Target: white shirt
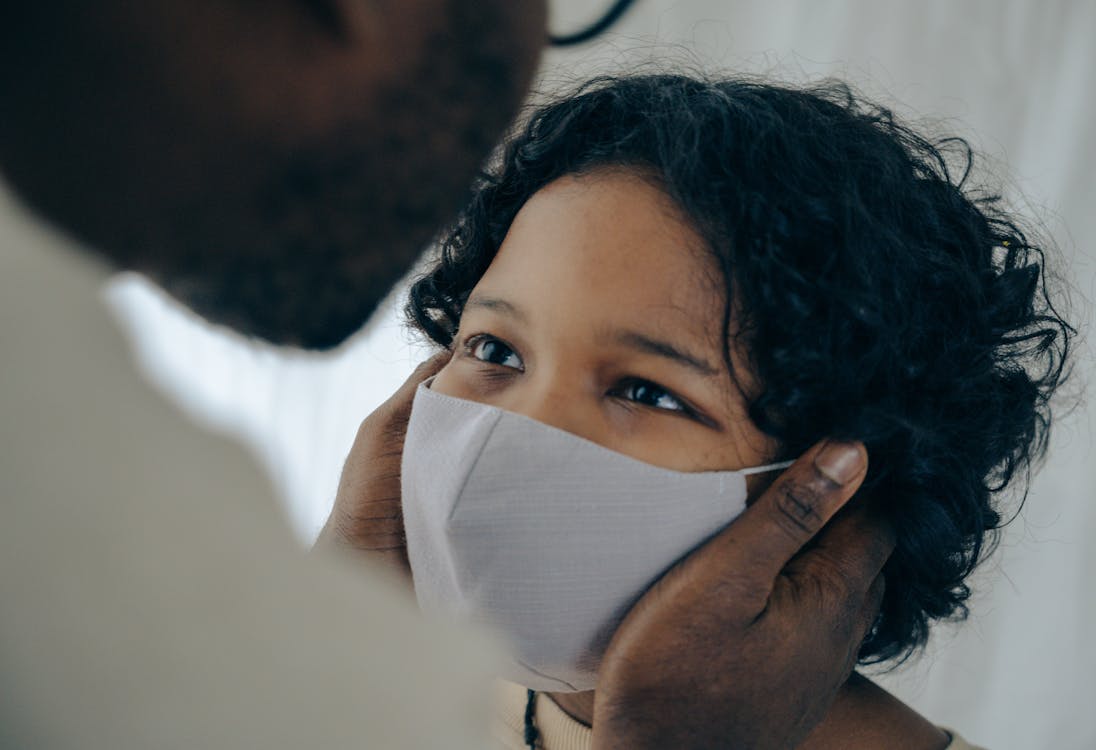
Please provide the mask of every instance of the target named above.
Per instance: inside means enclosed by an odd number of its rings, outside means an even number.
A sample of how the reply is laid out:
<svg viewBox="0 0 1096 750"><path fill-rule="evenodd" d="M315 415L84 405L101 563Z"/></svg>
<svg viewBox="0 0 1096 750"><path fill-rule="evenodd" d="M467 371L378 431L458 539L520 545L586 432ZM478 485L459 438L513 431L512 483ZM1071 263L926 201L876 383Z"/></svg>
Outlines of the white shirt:
<svg viewBox="0 0 1096 750"><path fill-rule="evenodd" d="M135 371L126 345L99 296L110 269L38 221L0 184L0 694L0 747L97 748L483 748L493 652L478 637L421 622L407 593L359 563L304 552L289 534L265 479L242 447L193 426L149 387Z"/></svg>

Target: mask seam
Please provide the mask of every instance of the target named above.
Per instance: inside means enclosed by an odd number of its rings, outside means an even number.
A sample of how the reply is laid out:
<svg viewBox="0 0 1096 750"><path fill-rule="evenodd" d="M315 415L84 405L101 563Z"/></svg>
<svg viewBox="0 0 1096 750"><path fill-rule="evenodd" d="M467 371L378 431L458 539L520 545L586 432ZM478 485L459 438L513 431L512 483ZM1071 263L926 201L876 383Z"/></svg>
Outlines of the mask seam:
<svg viewBox="0 0 1096 750"><path fill-rule="evenodd" d="M491 440L501 418L503 414L499 413L494 415L494 419L489 431L482 444L474 460L469 467L461 481L454 500L446 520L447 524L452 521L472 474L478 466L486 450L487 445Z"/></svg>

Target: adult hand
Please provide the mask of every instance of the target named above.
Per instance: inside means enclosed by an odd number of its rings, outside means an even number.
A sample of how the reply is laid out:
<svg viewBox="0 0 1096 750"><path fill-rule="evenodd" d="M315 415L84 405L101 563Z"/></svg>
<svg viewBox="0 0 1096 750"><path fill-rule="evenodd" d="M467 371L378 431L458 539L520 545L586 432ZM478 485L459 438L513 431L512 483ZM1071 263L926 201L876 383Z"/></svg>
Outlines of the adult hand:
<svg viewBox="0 0 1096 750"><path fill-rule="evenodd" d="M639 601L616 632L601 664L594 711L594 748L721 748L781 749L796 747L825 714L855 665L858 649L876 614L883 590L882 567L894 547L891 528L864 505L850 510L818 533L857 490L867 470L867 455L861 443L821 442L806 453L731 525L668 572Z"/></svg>
<svg viewBox="0 0 1096 750"><path fill-rule="evenodd" d="M451 355L447 350L438 354L419 365L401 388L362 422L344 466L332 512L316 544L357 550L406 576L410 570L407 555L402 513L400 476L404 438L416 389L425 380L444 368Z"/></svg>
<svg viewBox="0 0 1096 750"><path fill-rule="evenodd" d="M818 532L854 494L866 472L866 456L862 445L822 444L807 452L730 526L671 570L640 600L617 631L602 663L595 707L594 738L595 748L783 748L796 746L822 718L855 664L857 650L875 615L884 585L879 573L893 546L890 529L863 506L846 513ZM363 421L345 465L335 505L318 543L353 548L409 575L400 497L400 472L404 437L416 386L445 366L450 354L443 353L422 364L390 399ZM851 448L852 461L827 462L827 446L838 453ZM801 551L817 535L813 548Z"/></svg>

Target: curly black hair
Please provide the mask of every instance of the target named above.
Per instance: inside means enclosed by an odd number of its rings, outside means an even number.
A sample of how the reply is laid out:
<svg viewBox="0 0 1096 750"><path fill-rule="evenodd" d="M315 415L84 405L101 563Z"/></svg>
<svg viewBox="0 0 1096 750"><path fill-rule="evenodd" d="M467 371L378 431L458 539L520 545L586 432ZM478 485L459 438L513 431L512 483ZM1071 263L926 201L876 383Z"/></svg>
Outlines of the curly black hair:
<svg viewBox="0 0 1096 750"><path fill-rule="evenodd" d="M897 547L885 569L887 585L881 612L859 655L865 664L905 658L926 642L930 620L967 616L968 575L996 544L1003 519L1001 491L1019 475L1025 496L1030 471L1047 450L1051 394L1063 380L1073 328L1058 313L1048 291L1043 250L1031 243L997 194L969 184L974 155L964 139L928 139L838 81L801 88L756 81L659 74L599 78L533 112L475 186L471 201L440 246L440 256L412 288L407 312L413 324L441 346L451 345L466 299L488 267L521 206L537 191L558 177L623 166L655 179L703 235L726 283L727 301L722 323L729 372L731 339L743 344L759 388L747 394L750 416L759 428L778 439L784 457L793 457L823 437L864 441L872 461L862 493L884 508L896 529Z"/></svg>

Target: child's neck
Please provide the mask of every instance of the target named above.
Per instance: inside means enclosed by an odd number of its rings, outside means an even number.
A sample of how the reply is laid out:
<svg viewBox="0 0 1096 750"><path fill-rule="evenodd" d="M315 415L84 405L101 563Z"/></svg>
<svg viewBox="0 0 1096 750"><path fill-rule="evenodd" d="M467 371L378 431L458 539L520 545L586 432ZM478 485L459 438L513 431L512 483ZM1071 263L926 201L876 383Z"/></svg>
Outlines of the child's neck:
<svg viewBox="0 0 1096 750"><path fill-rule="evenodd" d="M800 746L798 750L874 750L884 746L890 750L944 750L950 741L946 734L908 706L866 678L854 673L842 689L824 720ZM573 719L592 727L595 691L576 693L548 693L550 698Z"/></svg>
<svg viewBox="0 0 1096 750"><path fill-rule="evenodd" d="M576 693L551 693L547 694L557 706L573 719L587 726L592 726L593 720L595 691L590 690Z"/></svg>
<svg viewBox="0 0 1096 750"><path fill-rule="evenodd" d="M804 743L799 746L799 750L873 750L886 747L890 750L943 750L951 743L948 735L894 696L863 676L853 673L838 695L822 723L815 728Z"/></svg>

